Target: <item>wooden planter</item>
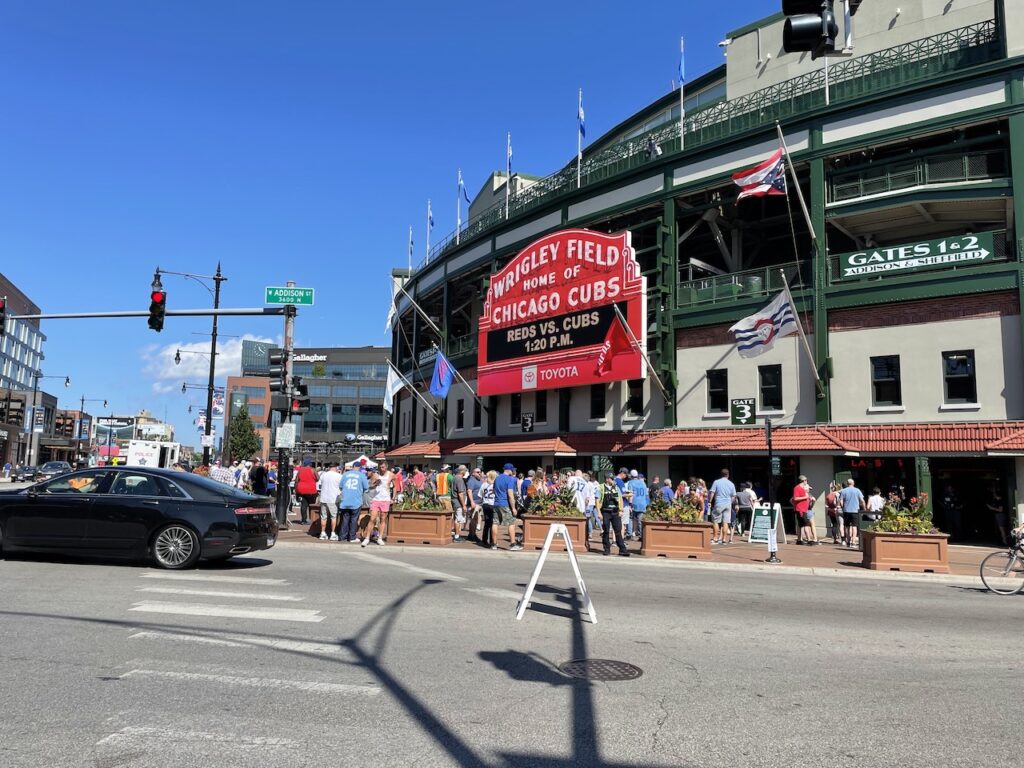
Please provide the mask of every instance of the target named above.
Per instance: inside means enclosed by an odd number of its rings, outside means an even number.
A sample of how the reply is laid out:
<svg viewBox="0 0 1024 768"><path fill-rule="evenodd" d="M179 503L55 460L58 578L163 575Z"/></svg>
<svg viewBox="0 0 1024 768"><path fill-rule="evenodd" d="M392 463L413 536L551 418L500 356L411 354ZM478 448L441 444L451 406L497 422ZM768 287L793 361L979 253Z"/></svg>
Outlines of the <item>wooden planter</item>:
<svg viewBox="0 0 1024 768"><path fill-rule="evenodd" d="M672 558L707 560L712 558L711 542L714 528L712 524L707 522L681 523L643 520L641 555Z"/></svg>
<svg viewBox="0 0 1024 768"><path fill-rule="evenodd" d="M393 510L388 513L387 534L386 538L388 543L414 545L445 545L451 543L452 513L441 510Z"/></svg>
<svg viewBox="0 0 1024 768"><path fill-rule="evenodd" d="M542 550L551 523L561 523L566 525L575 550L582 552L588 551L586 517L552 517L526 514L523 518L523 543L524 549ZM551 548L556 551L567 551L565 545L557 535Z"/></svg>
<svg viewBox="0 0 1024 768"><path fill-rule="evenodd" d="M916 572L949 573L948 554L948 534L930 534L887 533L874 531L860 531L863 547L863 565L867 568L875 570L907 571Z"/></svg>

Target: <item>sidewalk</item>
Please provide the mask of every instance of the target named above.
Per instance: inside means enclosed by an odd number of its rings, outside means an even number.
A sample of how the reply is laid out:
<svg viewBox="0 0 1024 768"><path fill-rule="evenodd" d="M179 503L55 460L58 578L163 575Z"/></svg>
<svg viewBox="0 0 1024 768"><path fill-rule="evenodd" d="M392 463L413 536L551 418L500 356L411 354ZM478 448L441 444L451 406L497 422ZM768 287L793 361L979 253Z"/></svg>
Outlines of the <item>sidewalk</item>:
<svg viewBox="0 0 1024 768"><path fill-rule="evenodd" d="M831 540L823 540L819 546L806 546L793 543L780 544L778 555L783 562L781 565L769 565L764 562L768 555L765 544L750 544L738 540L732 544L714 546L712 561L654 558L638 558L646 562L674 563L734 570L779 570L794 573L811 573L821 575L843 575L882 579L952 581L963 583L974 579L980 586L979 567L982 559L992 552L1002 550L987 547L954 545L949 546L950 575L873 571L862 567L862 552L831 544ZM279 542L287 543L360 549L357 545L326 542L309 536L305 526L296 526L293 521L289 530L280 532ZM484 549L464 540L441 548L408 546L386 547L400 551L442 551L449 554L461 551L484 553ZM590 551L581 557L602 559L600 537L596 535L590 540ZM502 530L498 549L508 556L530 556L535 553L529 550L514 553L508 552L508 543ZM639 557L640 541L630 541L627 546L635 558Z"/></svg>

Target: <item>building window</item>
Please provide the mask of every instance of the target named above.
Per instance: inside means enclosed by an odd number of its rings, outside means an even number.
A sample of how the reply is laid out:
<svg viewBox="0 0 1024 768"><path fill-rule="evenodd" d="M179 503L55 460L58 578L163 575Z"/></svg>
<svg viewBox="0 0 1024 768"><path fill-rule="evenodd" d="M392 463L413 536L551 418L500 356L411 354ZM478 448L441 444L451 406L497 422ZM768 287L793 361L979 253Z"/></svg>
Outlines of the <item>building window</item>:
<svg viewBox="0 0 1024 768"><path fill-rule="evenodd" d="M383 400L384 394L384 387L370 386L361 386L359 389L359 395L361 399L370 400Z"/></svg>
<svg viewBox="0 0 1024 768"><path fill-rule="evenodd" d="M627 401L626 408L628 415L638 416L642 416L644 407L643 400L643 379L628 380Z"/></svg>
<svg viewBox="0 0 1024 768"><path fill-rule="evenodd" d="M310 397L326 398L331 396L331 390L330 386L324 385L318 385L310 384L308 387L308 393Z"/></svg>
<svg viewBox="0 0 1024 768"><path fill-rule="evenodd" d="M308 411L305 415L303 421L305 429L311 432L319 432L324 433L328 431L327 416L327 408L326 404L320 403L312 403Z"/></svg>
<svg viewBox="0 0 1024 768"><path fill-rule="evenodd" d="M425 433L427 429L427 412L425 409L421 412L422 416L421 433Z"/></svg>
<svg viewBox="0 0 1024 768"><path fill-rule="evenodd" d="M513 393L510 397L510 414L509 421L510 425L517 425L521 423L522 401L522 397L521 393Z"/></svg>
<svg viewBox="0 0 1024 768"><path fill-rule="evenodd" d="M249 415L252 417L264 417L265 415L264 405L262 404L249 403L247 407Z"/></svg>
<svg viewBox="0 0 1024 768"><path fill-rule="evenodd" d="M781 365L758 366L759 382L760 406L761 411L783 411Z"/></svg>
<svg viewBox="0 0 1024 768"><path fill-rule="evenodd" d="M942 352L945 390L945 404L977 403L975 364L974 350L958 350L960 351Z"/></svg>
<svg viewBox="0 0 1024 768"><path fill-rule="evenodd" d="M535 397L535 423L547 423L547 391L537 391Z"/></svg>
<svg viewBox="0 0 1024 768"><path fill-rule="evenodd" d="M481 404L478 400L474 400L473 413L473 428L480 428L482 415L481 410Z"/></svg>
<svg viewBox="0 0 1024 768"><path fill-rule="evenodd" d="M465 404L464 399L458 399L456 405L456 428L460 430L464 428Z"/></svg>
<svg viewBox="0 0 1024 768"><path fill-rule="evenodd" d="M603 384L591 384L590 401L590 419L595 420L602 420L606 418L606 386Z"/></svg>
<svg viewBox="0 0 1024 768"><path fill-rule="evenodd" d="M902 406L900 368L900 360L898 355L870 357L871 365L873 406Z"/></svg>
<svg viewBox="0 0 1024 768"><path fill-rule="evenodd" d="M332 412L331 431L338 434L345 434L357 432L356 419L356 406L352 404L331 405Z"/></svg>
<svg viewBox="0 0 1024 768"><path fill-rule="evenodd" d="M353 385L336 385L331 387L331 396L338 398L348 398L353 399L357 398L357 387ZM381 397L384 396L382 392Z"/></svg>
<svg viewBox="0 0 1024 768"><path fill-rule="evenodd" d="M714 369L706 371L707 389L707 414L725 413L729 412L728 387L728 369Z"/></svg>
<svg viewBox="0 0 1024 768"><path fill-rule="evenodd" d="M375 405L361 404L358 406L359 418L359 427L358 431L364 433L380 433L383 429L383 409L382 405Z"/></svg>

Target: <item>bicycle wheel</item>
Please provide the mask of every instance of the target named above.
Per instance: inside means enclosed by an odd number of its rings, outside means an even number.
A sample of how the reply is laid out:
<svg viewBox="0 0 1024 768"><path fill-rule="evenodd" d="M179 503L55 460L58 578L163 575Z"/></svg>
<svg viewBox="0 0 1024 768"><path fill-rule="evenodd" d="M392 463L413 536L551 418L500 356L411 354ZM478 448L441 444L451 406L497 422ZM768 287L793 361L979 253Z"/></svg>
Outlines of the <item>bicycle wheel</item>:
<svg viewBox="0 0 1024 768"><path fill-rule="evenodd" d="M1019 593L1024 587L1024 561L1017 555L1012 555L1008 552L996 552L987 556L981 563L980 570L981 579L987 588L1000 595L1013 595Z"/></svg>

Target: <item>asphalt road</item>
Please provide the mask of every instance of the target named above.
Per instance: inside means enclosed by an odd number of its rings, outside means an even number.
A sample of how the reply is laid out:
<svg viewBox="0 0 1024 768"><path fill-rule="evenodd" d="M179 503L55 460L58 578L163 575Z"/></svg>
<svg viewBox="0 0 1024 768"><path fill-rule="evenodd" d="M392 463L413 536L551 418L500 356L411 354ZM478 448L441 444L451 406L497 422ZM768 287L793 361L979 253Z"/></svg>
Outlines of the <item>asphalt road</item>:
<svg viewBox="0 0 1024 768"><path fill-rule="evenodd" d="M588 557L584 573L599 616L595 626L584 617L564 554L549 559L531 609L520 623L513 614L535 560L529 553L406 551L345 545L314 547L285 544L259 556L179 574L133 565L30 558L0 561L0 712L0 766L47 766L431 766L815 766L1020 766L1021 633L1024 628L1024 598L1007 598L960 586L698 569L662 562ZM641 678L617 682L578 682L559 673L557 664L582 657L626 661L643 669Z"/></svg>

